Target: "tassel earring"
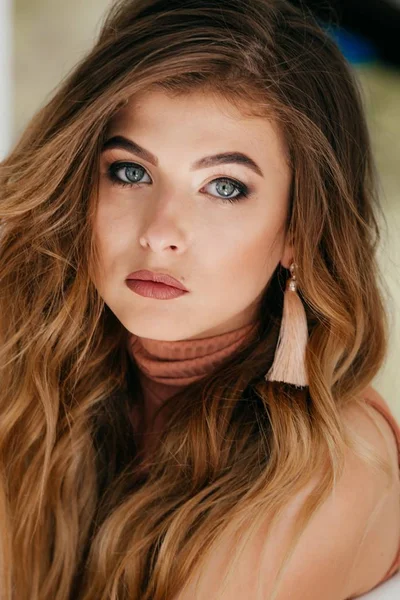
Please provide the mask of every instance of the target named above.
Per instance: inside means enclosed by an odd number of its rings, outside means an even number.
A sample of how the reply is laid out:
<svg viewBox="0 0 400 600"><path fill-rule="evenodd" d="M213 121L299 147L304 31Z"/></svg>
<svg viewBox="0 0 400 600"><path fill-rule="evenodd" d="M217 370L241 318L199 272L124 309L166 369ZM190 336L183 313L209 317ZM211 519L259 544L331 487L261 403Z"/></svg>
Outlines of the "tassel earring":
<svg viewBox="0 0 400 600"><path fill-rule="evenodd" d="M305 310L302 302L297 292L297 282L295 272L296 266L293 262L290 266L291 277L287 280L284 295L284 301L281 325L278 341L273 364L268 372L265 376L265 381L277 381L291 384L297 387L304 387L308 385L308 379L305 364L305 354L308 337L307 320Z"/></svg>

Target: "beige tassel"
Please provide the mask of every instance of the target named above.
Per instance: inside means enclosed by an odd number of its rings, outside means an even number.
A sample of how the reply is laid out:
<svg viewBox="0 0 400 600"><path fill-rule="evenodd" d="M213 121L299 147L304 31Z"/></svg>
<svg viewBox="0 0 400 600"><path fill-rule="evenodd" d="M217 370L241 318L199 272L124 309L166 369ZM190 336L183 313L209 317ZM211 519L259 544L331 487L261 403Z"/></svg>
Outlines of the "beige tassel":
<svg viewBox="0 0 400 600"><path fill-rule="evenodd" d="M308 338L307 319L305 310L302 302L297 292L297 282L294 272L296 265L292 262L290 269L292 276L287 280L286 287L284 294L284 302L281 326L276 350L273 364L268 372L265 376L265 381L277 381L291 384L300 387L304 387L308 385L308 380L305 363L305 355Z"/></svg>

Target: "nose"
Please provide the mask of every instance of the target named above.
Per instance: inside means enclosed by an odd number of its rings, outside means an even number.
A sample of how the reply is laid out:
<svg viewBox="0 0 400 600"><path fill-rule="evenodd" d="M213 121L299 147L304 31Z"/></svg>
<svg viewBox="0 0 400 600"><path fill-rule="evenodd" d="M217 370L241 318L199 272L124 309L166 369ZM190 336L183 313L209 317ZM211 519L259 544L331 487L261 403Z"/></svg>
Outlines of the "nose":
<svg viewBox="0 0 400 600"><path fill-rule="evenodd" d="M158 240L154 240L153 237L149 240L149 236L141 236L139 242L142 248L149 248L156 252L164 251L164 248L169 249L177 251L178 247L176 244L172 244L162 240L162 239Z"/></svg>
<svg viewBox="0 0 400 600"><path fill-rule="evenodd" d="M167 200L168 202L158 203L157 208L152 215L148 217L147 225L142 230L139 239L140 246L158 253L168 250L176 252L183 252L187 247L189 235L184 225L184 211L181 202L175 202L175 208L171 209L173 203Z"/></svg>

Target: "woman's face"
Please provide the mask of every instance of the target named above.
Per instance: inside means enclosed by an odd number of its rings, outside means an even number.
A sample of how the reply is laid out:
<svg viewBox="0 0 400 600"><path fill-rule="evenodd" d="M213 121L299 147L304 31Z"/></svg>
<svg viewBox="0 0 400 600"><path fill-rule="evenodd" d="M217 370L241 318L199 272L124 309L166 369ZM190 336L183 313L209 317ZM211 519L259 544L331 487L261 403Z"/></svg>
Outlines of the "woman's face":
<svg viewBox="0 0 400 600"><path fill-rule="evenodd" d="M292 258L292 249L285 238L285 224L288 210L291 174L285 159L283 141L270 122L261 118L245 118L232 104L198 92L175 99L158 90L145 93L131 101L114 117L108 128L105 147L101 155L99 196L94 226L100 257L100 271L96 284L99 294L127 330L140 337L168 341L201 338L228 332L254 321L265 289L279 262L288 268ZM189 290L184 295L168 300L141 296L126 285L127 276L138 269L171 274ZM223 158L224 153L234 153L233 157Z"/></svg>

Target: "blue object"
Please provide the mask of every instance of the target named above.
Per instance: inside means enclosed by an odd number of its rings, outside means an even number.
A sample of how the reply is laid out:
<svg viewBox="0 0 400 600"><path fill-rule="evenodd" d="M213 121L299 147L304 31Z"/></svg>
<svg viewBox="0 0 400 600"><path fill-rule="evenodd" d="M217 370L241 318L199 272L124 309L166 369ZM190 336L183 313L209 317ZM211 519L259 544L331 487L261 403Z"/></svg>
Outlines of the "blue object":
<svg viewBox="0 0 400 600"><path fill-rule="evenodd" d="M327 32L336 42L346 59L353 64L361 64L375 62L379 57L378 51L374 44L362 36L340 27L334 27L323 24L322 25Z"/></svg>

